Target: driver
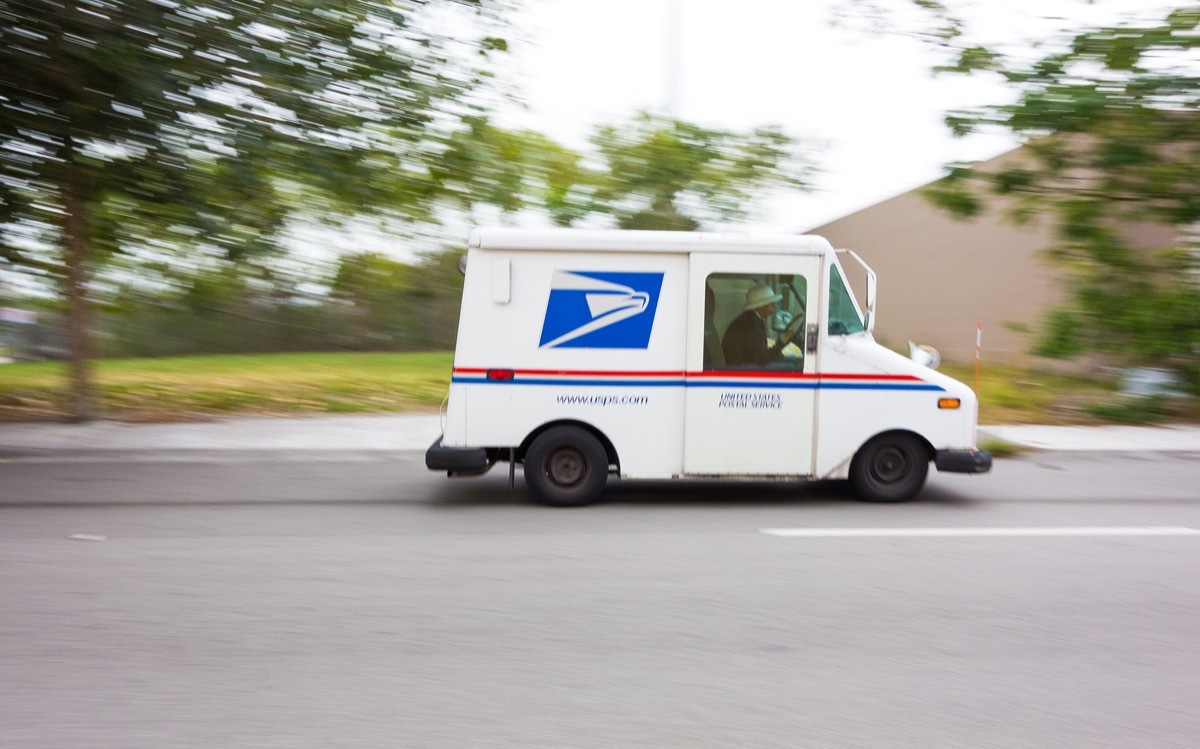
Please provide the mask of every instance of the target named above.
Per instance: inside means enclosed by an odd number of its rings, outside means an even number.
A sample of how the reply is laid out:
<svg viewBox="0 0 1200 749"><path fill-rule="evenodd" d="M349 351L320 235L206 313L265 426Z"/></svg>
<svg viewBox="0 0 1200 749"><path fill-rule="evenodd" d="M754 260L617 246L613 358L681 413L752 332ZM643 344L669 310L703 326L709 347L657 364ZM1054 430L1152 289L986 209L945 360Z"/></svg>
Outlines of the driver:
<svg viewBox="0 0 1200 749"><path fill-rule="evenodd" d="M768 322L776 313L776 303L783 298L767 286L758 285L748 291L743 312L730 324L722 340L725 362L727 366L766 365L778 358L782 349L789 344L796 331L791 326L780 335L774 346L768 346L767 338Z"/></svg>

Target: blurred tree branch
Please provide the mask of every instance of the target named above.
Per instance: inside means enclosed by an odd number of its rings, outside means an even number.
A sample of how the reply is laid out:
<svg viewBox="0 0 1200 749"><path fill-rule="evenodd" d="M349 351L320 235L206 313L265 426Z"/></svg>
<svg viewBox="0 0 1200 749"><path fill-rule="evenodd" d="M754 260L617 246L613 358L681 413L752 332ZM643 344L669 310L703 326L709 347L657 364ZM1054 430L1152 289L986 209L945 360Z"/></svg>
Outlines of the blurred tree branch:
<svg viewBox="0 0 1200 749"><path fill-rule="evenodd" d="M407 0L329 3L227 0L1 0L0 7L0 233L3 263L53 271L69 310L73 416L88 419L92 410L88 370L89 283L110 254L171 235L183 246L233 259L269 251L298 195L281 193L282 179L353 211L383 205L411 216L427 217L441 196L428 168L455 122L473 111L472 92L489 82L483 64L507 47L502 37L487 32L499 28L503 0ZM13 239L18 233L42 235L54 248L47 259ZM474 17L464 28L462 14Z"/></svg>
<svg viewBox="0 0 1200 749"><path fill-rule="evenodd" d="M461 207L469 211L476 203L489 203L512 213L529 207L544 210L554 224L568 227L591 216L610 216L618 227L628 229L695 230L709 223L735 221L747 216L758 196L775 187L808 189L814 168L809 154L800 150L799 143L776 126L765 126L745 133L707 127L642 111L623 123L597 126L591 139L595 153L578 153L535 132L502 130L483 117L470 119L470 127L454 140L436 176L446 189L458 194Z"/></svg>
<svg viewBox="0 0 1200 749"><path fill-rule="evenodd" d="M961 164L949 165L946 177L926 191L930 200L958 215L972 216L986 209L989 195L1007 196L1017 221L1042 213L1052 218L1059 238L1050 255L1073 276L1069 306L1052 312L1050 327L1038 353L1069 356L1092 351L1104 352L1124 362L1166 365L1185 375L1196 393L1200 393L1200 75L1200 5L1185 4L1103 26L1067 28L1052 36L1019 44L990 42L968 24L966 4L913 2L933 29L942 29L950 16L954 34L932 33L949 58L935 72L999 76L1015 93L1013 102L948 113L945 122L956 135L999 129L1015 134L1025 142L1026 165L997 171L977 170ZM1128 246L1128 233L1144 223L1175 227L1178 245L1137 252Z"/></svg>

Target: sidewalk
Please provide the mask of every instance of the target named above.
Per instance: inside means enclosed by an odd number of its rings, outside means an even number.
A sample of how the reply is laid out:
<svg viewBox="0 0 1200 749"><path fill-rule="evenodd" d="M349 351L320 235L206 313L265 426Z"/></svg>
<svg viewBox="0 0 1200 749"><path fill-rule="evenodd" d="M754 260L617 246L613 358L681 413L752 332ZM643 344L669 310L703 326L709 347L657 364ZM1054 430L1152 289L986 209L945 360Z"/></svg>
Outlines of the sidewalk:
<svg viewBox="0 0 1200 749"><path fill-rule="evenodd" d="M1065 451L1182 452L1200 452L1200 426L1192 425L1150 426L1101 426L1097 427L1021 425L1017 426L979 426L978 433L980 443L990 439L1000 440L1033 449Z"/></svg>
<svg viewBox="0 0 1200 749"><path fill-rule="evenodd" d="M103 421L80 424L0 424L0 453L127 451L263 451L312 450L373 451L424 450L442 433L438 414L377 415L234 418L215 422L158 424L131 424Z"/></svg>
<svg viewBox="0 0 1200 749"><path fill-rule="evenodd" d="M214 422L174 424L129 424L100 421L81 425L63 424L0 424L0 453L86 452L105 451L141 452L152 451L377 451L424 450L442 433L438 414L374 415L237 418ZM1155 427L1112 426L1096 427L1036 426L980 426L979 442L996 439L1033 449L1072 451L1173 451L1200 452L1200 426L1190 425Z"/></svg>

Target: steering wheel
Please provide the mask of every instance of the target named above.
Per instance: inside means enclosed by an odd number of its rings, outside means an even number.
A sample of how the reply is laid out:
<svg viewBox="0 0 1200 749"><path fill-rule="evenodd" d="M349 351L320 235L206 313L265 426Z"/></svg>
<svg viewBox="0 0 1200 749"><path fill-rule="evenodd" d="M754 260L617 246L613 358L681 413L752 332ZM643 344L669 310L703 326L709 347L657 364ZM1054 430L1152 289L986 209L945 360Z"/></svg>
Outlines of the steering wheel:
<svg viewBox="0 0 1200 749"><path fill-rule="evenodd" d="M776 349L772 358L773 362L786 361L793 362L800 358L783 353L789 345L796 345L802 349L803 345L802 340L798 338L803 327L804 319L804 315L801 313L793 318L780 333L779 340L782 340L783 336L788 336L788 344L780 346ZM801 342L797 343L799 339Z"/></svg>

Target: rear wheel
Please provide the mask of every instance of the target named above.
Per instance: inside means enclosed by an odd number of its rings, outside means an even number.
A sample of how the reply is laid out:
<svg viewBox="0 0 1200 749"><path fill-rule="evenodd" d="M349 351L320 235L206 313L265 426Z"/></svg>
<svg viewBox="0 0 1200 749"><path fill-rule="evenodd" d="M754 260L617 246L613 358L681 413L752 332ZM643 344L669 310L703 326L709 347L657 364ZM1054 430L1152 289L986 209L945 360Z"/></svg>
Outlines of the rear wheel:
<svg viewBox="0 0 1200 749"><path fill-rule="evenodd" d="M524 458L524 472L525 480L536 500L546 505L560 507L574 507L589 504L597 498L606 483L609 463L606 450L594 435L578 427L553 427L536 438Z"/></svg>
<svg viewBox="0 0 1200 749"><path fill-rule="evenodd" d="M856 491L862 499L874 502L901 502L912 498L922 489L927 476L930 456L922 441L910 434L898 433L881 435L871 440L861 448L852 461L850 469L850 479Z"/></svg>

